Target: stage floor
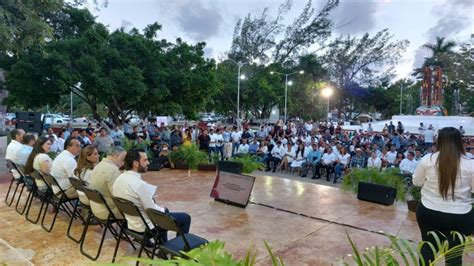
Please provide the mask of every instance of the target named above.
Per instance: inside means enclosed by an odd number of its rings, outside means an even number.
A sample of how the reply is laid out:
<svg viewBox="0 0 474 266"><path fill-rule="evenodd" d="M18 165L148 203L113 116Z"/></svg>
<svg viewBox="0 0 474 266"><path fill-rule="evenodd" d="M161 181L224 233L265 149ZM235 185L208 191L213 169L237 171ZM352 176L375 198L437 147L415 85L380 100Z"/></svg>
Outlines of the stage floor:
<svg viewBox="0 0 474 266"><path fill-rule="evenodd" d="M254 185L250 204L244 209L214 201L209 195L215 176L215 172L193 172L189 179L187 171L173 170L166 170L158 172L149 172L144 175L144 179L151 183L159 186L159 203L173 211L181 211L189 213L192 217L191 232L211 240L219 239L226 242L226 250L238 257L243 257L251 245L258 251L257 262L261 265L269 265L269 260L263 241L266 240L275 252L282 257L286 265L329 265L339 262L352 251L345 232L347 231L361 250L376 245L389 245L389 240L382 232L414 241L420 241L419 232L414 213L408 212L405 204L397 204L393 206L383 206L357 200L354 194L331 187L270 176L257 177ZM1 261L9 257L1 252L20 253L26 259L37 265L55 264L60 265L92 264L90 260L80 254L79 246L65 236L69 220L64 215L59 216L52 233L47 233L38 225L32 225L10 207L6 207L3 201L9 182L8 173L0 177L0 238L11 248L0 248L0 263L13 263L13 261ZM108 234L99 262L110 262L115 242ZM137 255L128 244L123 241L118 254L121 257ZM87 246L94 248L99 238L99 227L95 227L96 232L89 235ZM73 232L77 236L82 230L82 226L75 224ZM474 253L464 259L474 264ZM122 257L118 262L125 262Z"/></svg>

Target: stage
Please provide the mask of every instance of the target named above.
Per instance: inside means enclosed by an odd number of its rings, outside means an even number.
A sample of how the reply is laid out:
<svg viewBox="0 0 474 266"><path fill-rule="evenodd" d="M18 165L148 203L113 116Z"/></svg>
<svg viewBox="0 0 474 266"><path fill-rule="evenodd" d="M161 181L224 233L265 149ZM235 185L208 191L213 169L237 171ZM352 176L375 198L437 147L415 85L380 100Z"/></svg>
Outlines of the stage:
<svg viewBox="0 0 474 266"><path fill-rule="evenodd" d="M286 265L328 265L338 263L352 251L345 233L346 230L361 250L376 245L389 245L389 240L380 232L419 242L419 233L414 214L408 212L405 203L392 206L383 206L357 200L354 194L331 187L270 176L257 177L254 185L250 204L244 209L214 201L209 195L215 176L215 172L192 172L191 177L187 177L187 171L173 170L165 170L158 172L146 172L144 179L151 183L159 186L159 202L171 210L188 212L192 217L191 232L211 240L219 239L226 242L226 250L238 257L243 257L251 245L258 251L257 260L258 265L269 265L269 260L263 241L266 240L275 252L282 257ZM0 238L23 256L12 256L16 259L26 259L37 265L54 264L91 264L91 261L79 253L79 246L66 237L66 232L68 220L65 215L59 216L52 233L47 233L38 225L31 224L14 211L13 207L6 207L3 201L9 182L9 178L5 173L0 180L0 216ZM110 262L115 242L112 237L108 235L98 262ZM137 255L128 244L123 241L118 254L121 257ZM99 240L99 227L96 227L96 234L91 233L87 241ZM74 232L77 236L82 230L82 226L74 224ZM0 248L0 263L5 256L5 248ZM465 255L465 261L474 262L474 254L468 259ZM90 241L87 247L95 247ZM125 262L122 258L118 262Z"/></svg>

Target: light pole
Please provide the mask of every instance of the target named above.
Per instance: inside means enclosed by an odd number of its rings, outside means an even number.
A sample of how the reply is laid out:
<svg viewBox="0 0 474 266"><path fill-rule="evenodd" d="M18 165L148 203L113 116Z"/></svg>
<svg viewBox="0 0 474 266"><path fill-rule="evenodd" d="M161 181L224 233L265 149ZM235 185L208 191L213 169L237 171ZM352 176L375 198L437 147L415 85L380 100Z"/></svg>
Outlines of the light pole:
<svg viewBox="0 0 474 266"><path fill-rule="evenodd" d="M239 62L229 58L227 60L231 61L232 62L237 65L238 69L237 82L237 127L240 128L240 82L241 78L242 80L246 78L244 74L243 76L241 73L241 68L245 65L247 64Z"/></svg>
<svg viewBox="0 0 474 266"><path fill-rule="evenodd" d="M328 122L330 117L329 107L330 97L333 93L333 89L331 87L327 87L323 89L322 90L321 92L323 96L327 98L327 116Z"/></svg>
<svg viewBox="0 0 474 266"><path fill-rule="evenodd" d="M302 70L300 71L298 71L290 73L282 73L274 71L271 71L270 74L273 75L273 74L284 75L285 77L285 93L284 110L285 116L284 121L286 124L287 120L287 97L288 85L292 86L292 81L288 81L288 77L294 74L304 74L304 71Z"/></svg>
<svg viewBox="0 0 474 266"><path fill-rule="evenodd" d="M401 84L400 87L400 115L402 115L402 109L403 93L403 84Z"/></svg>

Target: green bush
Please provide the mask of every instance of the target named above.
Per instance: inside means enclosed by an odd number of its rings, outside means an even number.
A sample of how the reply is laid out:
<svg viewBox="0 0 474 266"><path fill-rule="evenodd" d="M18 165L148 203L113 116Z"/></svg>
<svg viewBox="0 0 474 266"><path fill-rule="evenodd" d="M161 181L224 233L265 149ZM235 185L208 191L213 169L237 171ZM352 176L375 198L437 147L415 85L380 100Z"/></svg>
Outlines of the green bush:
<svg viewBox="0 0 474 266"><path fill-rule="evenodd" d="M207 153L204 152L199 150L197 146L193 143L189 145L181 145L176 151L172 151L170 154L170 161L175 164L178 162L181 162L188 165L190 169L197 169L198 165L200 164L207 163L208 161L208 157Z"/></svg>
<svg viewBox="0 0 474 266"><path fill-rule="evenodd" d="M244 156L232 158L230 161L238 162L243 164L242 172L245 173L251 173L256 170L263 170L264 168L264 164L260 163L259 160L260 158L257 156L248 155L244 155Z"/></svg>
<svg viewBox="0 0 474 266"><path fill-rule="evenodd" d="M345 176L342 185L342 190L352 191L357 193L358 187L358 182L364 182L377 184L392 187L396 189L397 191L396 199L400 201L405 201L407 194L407 187L405 181L399 173L399 170L396 168L390 168L383 171L379 171L378 169L368 168L355 168L350 171L348 175Z"/></svg>

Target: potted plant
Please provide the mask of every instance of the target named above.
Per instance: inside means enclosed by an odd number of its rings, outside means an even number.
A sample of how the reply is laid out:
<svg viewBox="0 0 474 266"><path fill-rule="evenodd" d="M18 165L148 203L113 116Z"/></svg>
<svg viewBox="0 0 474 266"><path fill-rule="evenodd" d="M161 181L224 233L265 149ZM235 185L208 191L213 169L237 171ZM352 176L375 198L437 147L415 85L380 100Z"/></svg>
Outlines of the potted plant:
<svg viewBox="0 0 474 266"><path fill-rule="evenodd" d="M200 163L198 166L198 170L201 171L216 171L218 162L219 162L219 158L220 158L218 153L213 153L211 156L211 161L207 163Z"/></svg>
<svg viewBox="0 0 474 266"><path fill-rule="evenodd" d="M409 211L416 212L417 207L418 205L421 201L421 187L413 186L412 185L409 189L410 199L407 199L407 206Z"/></svg>
<svg viewBox="0 0 474 266"><path fill-rule="evenodd" d="M229 160L231 161L238 162L243 164L242 171L244 173L251 173L256 170L263 170L264 168L264 164L259 162L260 158L260 157L253 155L255 156L249 155L243 155L245 156L236 157Z"/></svg>
<svg viewBox="0 0 474 266"><path fill-rule="evenodd" d="M378 169L362 168L357 168L351 170L344 178L341 189L348 191L351 191L357 193L358 189L358 183L363 182L372 183L387 186L395 188L397 191L396 200L401 201L405 201L407 192L407 188L406 183L400 175L398 168L389 168L383 171L379 171Z"/></svg>
<svg viewBox="0 0 474 266"><path fill-rule="evenodd" d="M176 150L170 153L170 161L175 165L175 169L180 169L179 166L186 165L188 169L188 177L190 177L190 169L197 169L199 164L207 162L207 154L199 150L195 144L189 145L182 145Z"/></svg>

